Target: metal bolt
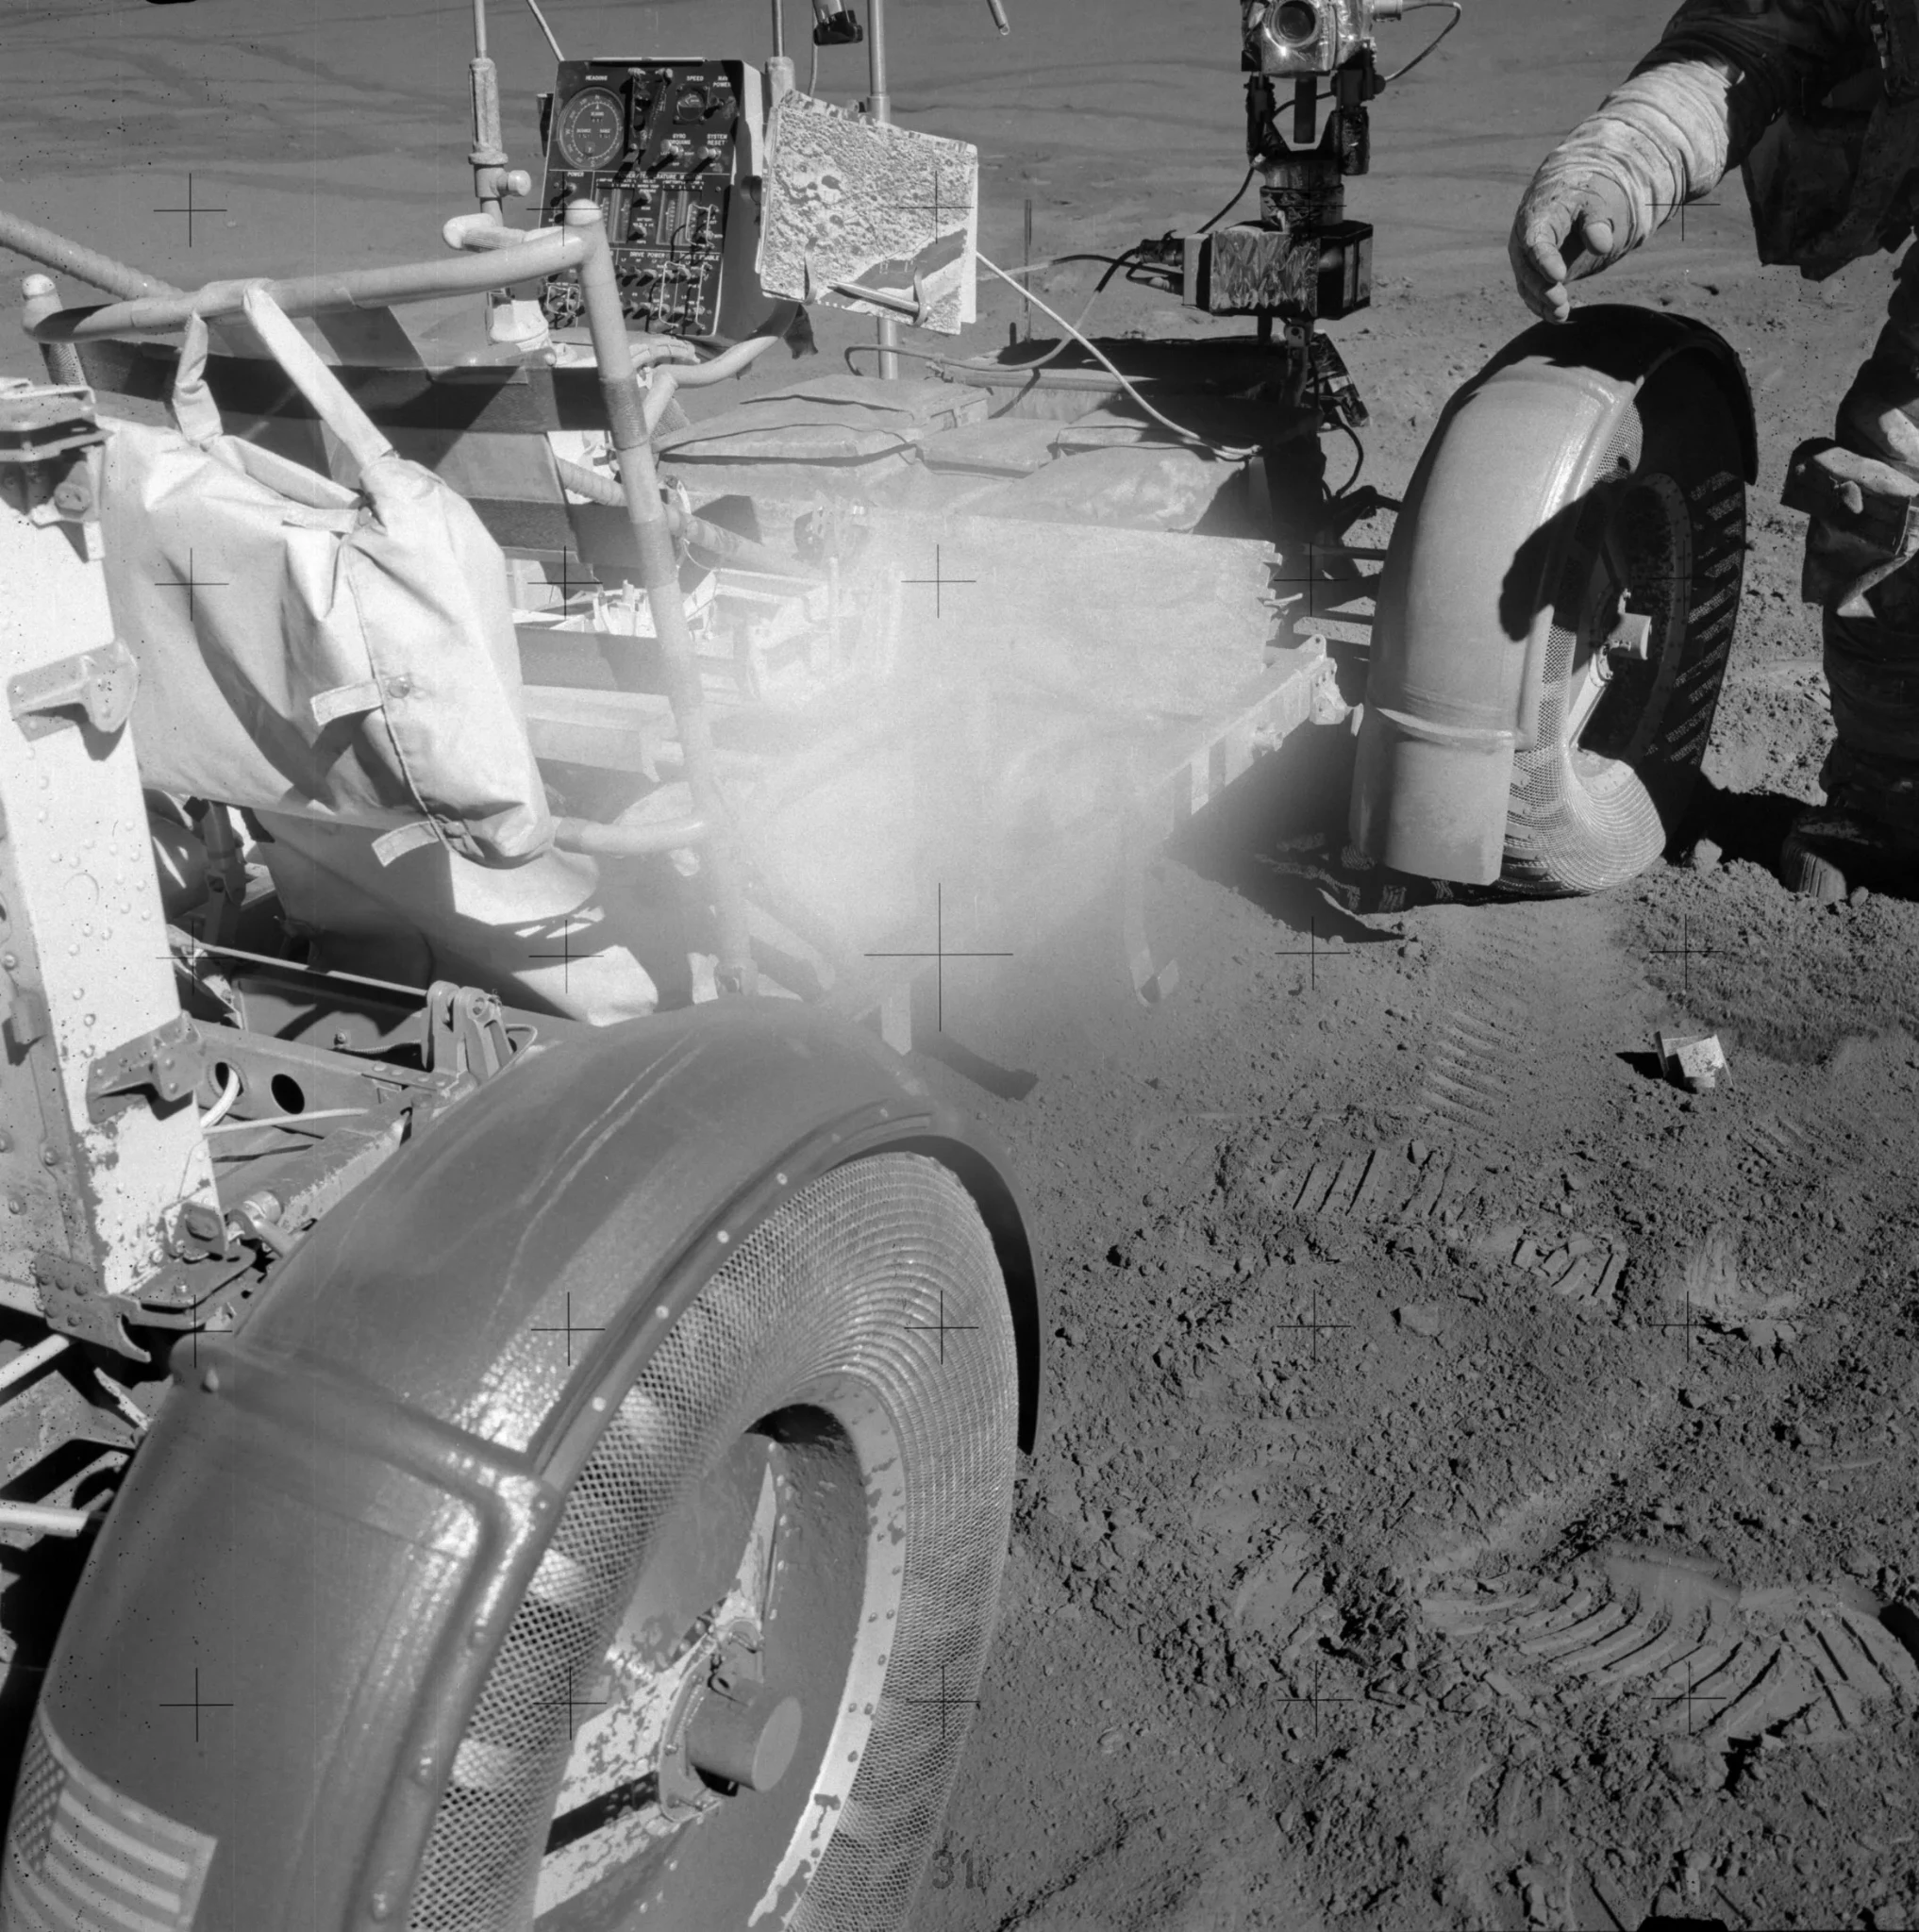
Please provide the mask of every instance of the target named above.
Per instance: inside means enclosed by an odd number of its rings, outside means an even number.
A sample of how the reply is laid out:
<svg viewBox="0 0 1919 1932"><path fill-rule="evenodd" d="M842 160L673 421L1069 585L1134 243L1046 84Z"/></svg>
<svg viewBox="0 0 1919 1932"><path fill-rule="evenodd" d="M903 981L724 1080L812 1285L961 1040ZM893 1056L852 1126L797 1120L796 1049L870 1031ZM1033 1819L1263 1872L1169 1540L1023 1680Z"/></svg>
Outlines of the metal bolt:
<svg viewBox="0 0 1919 1932"><path fill-rule="evenodd" d="M17 970L19 963L18 956L10 951L0 955L0 966L9 971Z"/></svg>
<svg viewBox="0 0 1919 1932"><path fill-rule="evenodd" d="M369 1914L375 1921L384 1921L390 1917L393 1908L393 1896L389 1890L382 1889L373 1893L369 1901Z"/></svg>
<svg viewBox="0 0 1919 1932"><path fill-rule="evenodd" d="M26 1204L25 1198L17 1194L8 1195L7 1204L8 1214L17 1215L25 1212Z"/></svg>
<svg viewBox="0 0 1919 1932"><path fill-rule="evenodd" d="M12 1135L0 1128L0 1153L11 1152L13 1145Z"/></svg>
<svg viewBox="0 0 1919 1932"><path fill-rule="evenodd" d="M413 1775L416 1781L423 1784L429 1783L433 1777L437 1759L431 1752L421 1754L413 1768Z"/></svg>
<svg viewBox="0 0 1919 1932"><path fill-rule="evenodd" d="M58 1150L50 1144L43 1144L40 1151L40 1158L43 1165L51 1168L58 1165L60 1158Z"/></svg>
<svg viewBox="0 0 1919 1932"><path fill-rule="evenodd" d="M218 1393L222 1386L218 1371L209 1367L202 1375L202 1387L205 1391L210 1393Z"/></svg>

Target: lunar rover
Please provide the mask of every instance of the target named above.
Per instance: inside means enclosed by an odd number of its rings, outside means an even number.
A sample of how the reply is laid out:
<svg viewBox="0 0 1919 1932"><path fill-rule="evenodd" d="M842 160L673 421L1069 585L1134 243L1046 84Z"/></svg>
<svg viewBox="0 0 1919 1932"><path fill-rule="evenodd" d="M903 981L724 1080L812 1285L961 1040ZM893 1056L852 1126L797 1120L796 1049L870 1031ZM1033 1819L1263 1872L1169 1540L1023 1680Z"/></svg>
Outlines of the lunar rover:
<svg viewBox="0 0 1919 1932"><path fill-rule="evenodd" d="M1270 6L1243 8L1258 222L1143 242L1119 266L1211 313L1257 317L1257 340L939 359L902 380L897 324L959 300L977 242L965 196L856 275L805 261L810 293L880 313L879 372L772 384L720 408L702 391L803 332L801 306L761 275L781 115L811 111L784 60L560 59L542 114L542 225L516 230L484 27L474 64L477 214L446 225L452 260L183 290L7 214L0 243L112 298L76 307L30 275L24 314L50 379L0 390L0 994L1 1534L13 1551L11 1708L25 1735L0 1901L6 1929L898 1926L926 1864L983 1676L1021 1453L1037 1440L1046 1318L1030 1223L1002 1156L913 1072L914 991L960 953L1007 950L1117 888L1125 958L1142 1000L1165 994L1133 889L1143 855L1304 727L1355 729L1354 864L1530 891L1603 890L1658 855L1702 755L1738 602L1754 429L1737 361L1701 325L1614 308L1517 339L1450 403L1380 556L1340 541L1374 500L1327 495L1317 432L1363 414L1318 324L1368 300L1371 232L1343 216L1342 181L1365 166L1377 0ZM485 302L486 341L451 349L404 326L409 306L463 292ZM1347 691L1319 612L1377 595L1363 692ZM826 127L829 142L888 126L879 8L868 113ZM850 8L819 3L821 37L850 39Z"/></svg>

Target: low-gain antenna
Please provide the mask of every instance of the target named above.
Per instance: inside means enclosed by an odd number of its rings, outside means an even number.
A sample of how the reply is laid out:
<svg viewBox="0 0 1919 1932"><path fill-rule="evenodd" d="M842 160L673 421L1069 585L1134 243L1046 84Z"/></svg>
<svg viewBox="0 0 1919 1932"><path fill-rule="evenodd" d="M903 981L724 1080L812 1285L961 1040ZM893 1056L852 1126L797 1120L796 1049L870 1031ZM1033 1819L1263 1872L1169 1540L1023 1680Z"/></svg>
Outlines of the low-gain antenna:
<svg viewBox="0 0 1919 1932"><path fill-rule="evenodd" d="M537 0L527 0L527 4L553 51L556 61L563 61L565 57ZM996 0L990 0L990 4L996 4Z"/></svg>

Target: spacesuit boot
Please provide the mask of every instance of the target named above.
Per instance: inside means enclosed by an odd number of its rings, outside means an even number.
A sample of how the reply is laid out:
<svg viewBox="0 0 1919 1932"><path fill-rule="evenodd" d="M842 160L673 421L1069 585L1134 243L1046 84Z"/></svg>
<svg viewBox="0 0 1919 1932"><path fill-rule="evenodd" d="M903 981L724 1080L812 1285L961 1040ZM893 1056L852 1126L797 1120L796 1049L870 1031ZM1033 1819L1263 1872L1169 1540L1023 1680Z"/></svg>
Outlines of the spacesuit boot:
<svg viewBox="0 0 1919 1932"><path fill-rule="evenodd" d="M1909 250L1901 265L1884 329L1837 412L1838 448L1817 453L1827 485L1823 500L1799 500L1813 515L1808 533L1803 595L1824 606L1824 663L1836 737L1820 775L1827 805L1801 813L1781 849L1780 878L1792 889L1828 901L1859 888L1919 897L1919 571L1911 567L1919 549L1919 250ZM1794 484L1800 474L1810 444L1794 459Z"/></svg>

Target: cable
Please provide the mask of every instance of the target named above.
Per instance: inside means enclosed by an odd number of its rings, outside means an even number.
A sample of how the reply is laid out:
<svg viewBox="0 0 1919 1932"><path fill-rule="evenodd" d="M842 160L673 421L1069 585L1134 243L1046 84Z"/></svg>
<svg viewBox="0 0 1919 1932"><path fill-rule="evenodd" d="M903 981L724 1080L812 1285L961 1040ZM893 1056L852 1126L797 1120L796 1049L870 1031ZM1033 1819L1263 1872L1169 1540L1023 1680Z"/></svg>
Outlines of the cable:
<svg viewBox="0 0 1919 1932"><path fill-rule="evenodd" d="M1236 207L1252 182L1260 164L1256 159L1249 167L1239 187L1229 201L1213 216L1201 225L1199 232L1208 232Z"/></svg>
<svg viewBox="0 0 1919 1932"><path fill-rule="evenodd" d="M1427 58L1461 22L1463 13L1462 0L1407 0L1405 12L1439 6L1450 6L1454 16L1424 49L1398 70L1380 77L1379 83L1381 87L1398 80Z"/></svg>
<svg viewBox="0 0 1919 1932"><path fill-rule="evenodd" d="M1363 441L1350 425L1342 420L1336 425L1353 443L1357 455L1354 470L1335 495L1335 499L1342 499L1351 494L1365 466L1366 453Z"/></svg>
<svg viewBox="0 0 1919 1932"><path fill-rule="evenodd" d="M892 351L896 355L931 363L943 369L956 366L947 357L937 352L921 351L901 345ZM847 345L843 354L851 370L850 358L856 352L870 351L876 354L881 353L881 345L876 342L855 342ZM993 365L975 364L981 367ZM969 366L963 363L957 366Z"/></svg>
<svg viewBox="0 0 1919 1932"><path fill-rule="evenodd" d="M1141 251L1135 247L1117 257L1094 253L1054 258L1051 261L1030 264L1017 272L993 271L1026 294L1030 292L1020 286L1017 276L1062 262L1095 259L1110 264L1078 315L1076 325L1061 324L1075 335L1085 323L1098 298L1117 272L1130 263ZM956 360L940 354L913 350L901 346L895 353L931 363L943 370L962 370L1001 372L1010 368L1020 375L1040 370L1056 360L1073 338L1070 334L1035 360L1010 365L977 357ZM854 342L843 352L851 369L850 358L857 351L877 346ZM1055 312L1034 300L1050 316Z"/></svg>
<svg viewBox="0 0 1919 1932"><path fill-rule="evenodd" d="M1040 272L1056 266L1083 261L1097 261L1116 267L1124 266L1135 250L1129 250L1126 255L1117 257L1098 252L1082 252L1064 255L1026 264L1019 270L1007 272L1015 277Z"/></svg>
<svg viewBox="0 0 1919 1932"><path fill-rule="evenodd" d="M1069 332L1044 355L1031 361L1015 365L1022 375L1049 366L1063 352L1070 337L1077 337L1101 294L1121 268L1127 265L1141 251L1136 247L1116 258L1108 258L1111 264L1096 285L1075 324L1067 324L1028 291L1022 288L1016 278L994 267L976 252L976 258L1027 297ZM1004 365L980 363L976 359L972 366L996 368Z"/></svg>
<svg viewBox="0 0 1919 1932"><path fill-rule="evenodd" d="M241 1090L241 1077L236 1068L229 1067L227 1081L214 1105L201 1119L202 1131L211 1130L224 1120L239 1097Z"/></svg>
<svg viewBox="0 0 1919 1932"><path fill-rule="evenodd" d="M1032 304L1059 325L1113 375L1126 392L1144 412L1187 443L1209 448L1227 460L1245 461L1260 453L1257 448L1239 448L1213 443L1171 420L1150 405L1128 379L1117 368L1075 325L1068 322L1035 295ZM1018 281L975 249L979 265L1018 291ZM1038 365L1021 365L1021 374Z"/></svg>

